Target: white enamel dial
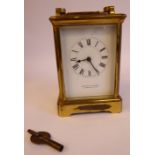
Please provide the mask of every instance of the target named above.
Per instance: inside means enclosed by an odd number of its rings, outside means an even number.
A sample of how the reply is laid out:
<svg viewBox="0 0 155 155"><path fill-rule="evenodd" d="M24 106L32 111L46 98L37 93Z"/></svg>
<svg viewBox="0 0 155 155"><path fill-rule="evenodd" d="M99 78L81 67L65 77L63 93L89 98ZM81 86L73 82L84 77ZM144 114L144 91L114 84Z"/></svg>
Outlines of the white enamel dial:
<svg viewBox="0 0 155 155"><path fill-rule="evenodd" d="M62 67L63 77L64 89L64 93L66 97L71 99L74 98L84 98L100 96L112 95L114 94L115 72L116 54L117 36L116 29L116 25L93 25L65 26L60 28L60 41L61 47Z"/></svg>
<svg viewBox="0 0 155 155"><path fill-rule="evenodd" d="M91 78L93 76L100 76L100 75L106 67L108 58L108 54L107 49L103 43L103 42L93 37L88 37L90 38L84 38L80 40L72 47L71 52L70 58L71 64L72 69L78 74L84 77L89 77Z"/></svg>

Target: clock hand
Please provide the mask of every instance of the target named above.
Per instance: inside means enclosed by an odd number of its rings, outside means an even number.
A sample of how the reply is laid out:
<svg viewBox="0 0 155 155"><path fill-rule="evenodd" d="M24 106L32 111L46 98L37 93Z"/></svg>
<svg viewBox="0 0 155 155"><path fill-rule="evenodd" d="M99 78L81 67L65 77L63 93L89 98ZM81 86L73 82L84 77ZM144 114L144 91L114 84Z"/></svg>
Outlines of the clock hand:
<svg viewBox="0 0 155 155"><path fill-rule="evenodd" d="M86 59L79 60L75 61L79 63L82 61L87 61L87 57Z"/></svg>
<svg viewBox="0 0 155 155"><path fill-rule="evenodd" d="M99 73L100 72L96 69L91 60L91 57L87 57L87 61L90 63L93 68L97 73L98 75Z"/></svg>

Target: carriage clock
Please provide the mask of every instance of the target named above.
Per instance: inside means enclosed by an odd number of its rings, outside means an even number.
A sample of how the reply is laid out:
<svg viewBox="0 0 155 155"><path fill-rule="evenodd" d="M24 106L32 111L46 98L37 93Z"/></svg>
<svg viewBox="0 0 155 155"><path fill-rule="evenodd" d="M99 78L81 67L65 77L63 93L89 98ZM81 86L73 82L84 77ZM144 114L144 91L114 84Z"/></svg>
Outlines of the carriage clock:
<svg viewBox="0 0 155 155"><path fill-rule="evenodd" d="M56 15L49 18L53 26L55 44L56 58L57 68L59 87L58 110L59 116L68 116L73 114L88 113L106 112L111 113L116 113L121 112L122 108L122 100L119 94L119 80L120 64L121 42L121 36L122 24L126 16L125 14L119 14L115 13L114 6L108 6L104 7L103 11L87 12L68 12L63 8L56 8Z"/></svg>

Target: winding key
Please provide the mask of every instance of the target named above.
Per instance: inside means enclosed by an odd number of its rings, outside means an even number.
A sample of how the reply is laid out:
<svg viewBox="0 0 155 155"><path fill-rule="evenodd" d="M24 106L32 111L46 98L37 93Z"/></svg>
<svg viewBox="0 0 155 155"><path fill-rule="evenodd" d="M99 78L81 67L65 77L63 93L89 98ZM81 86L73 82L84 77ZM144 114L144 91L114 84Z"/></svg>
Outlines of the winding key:
<svg viewBox="0 0 155 155"><path fill-rule="evenodd" d="M62 152L60 151L62 151L64 146L61 144L53 140L51 140L51 135L47 132L42 131L38 132L36 132L30 129L28 129L28 133L30 133L32 135L30 139L32 143L39 144L46 144L52 147L58 151Z"/></svg>

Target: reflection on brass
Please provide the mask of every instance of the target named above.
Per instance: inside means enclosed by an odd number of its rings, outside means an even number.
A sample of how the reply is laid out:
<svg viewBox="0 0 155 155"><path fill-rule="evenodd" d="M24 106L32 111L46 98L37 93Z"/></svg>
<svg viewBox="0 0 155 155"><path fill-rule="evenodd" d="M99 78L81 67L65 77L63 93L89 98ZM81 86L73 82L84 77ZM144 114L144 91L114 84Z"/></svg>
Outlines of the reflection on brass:
<svg viewBox="0 0 155 155"><path fill-rule="evenodd" d="M59 15L57 16L65 14L66 12L65 8L56 8L56 15Z"/></svg>
<svg viewBox="0 0 155 155"><path fill-rule="evenodd" d="M84 114L91 114L94 113L92 114L105 113L113 113L111 111L107 111L101 110L103 111L93 112L82 112L83 115ZM73 113L70 115L80 115L81 113Z"/></svg>
<svg viewBox="0 0 155 155"><path fill-rule="evenodd" d="M86 106L88 105L84 106L80 106L77 108L75 109L84 110L103 110L107 109L111 107L110 105L105 104L103 105L90 105Z"/></svg>
<svg viewBox="0 0 155 155"><path fill-rule="evenodd" d="M114 6L107 6L105 7L104 8L104 12L108 14L115 14L115 10Z"/></svg>
<svg viewBox="0 0 155 155"><path fill-rule="evenodd" d="M115 11L114 6L106 6L103 11L89 12L68 12L63 8L57 8L56 11L56 16L51 16L49 19L51 22L53 26L55 45L56 57L59 86L58 112L59 116L69 116L73 114L80 113L85 113L102 112L100 111L116 113L114 112L121 112L122 108L122 100L120 96L119 95L120 65L121 40L121 39L122 24L127 15L123 14L116 14ZM116 55L115 68L114 89L114 94L110 96L92 97L88 97L84 99L76 98L67 98L65 94L64 82L63 78L63 74L62 57L61 48L60 37L60 27L66 26L95 25L106 25L108 24L112 24L116 26L116 33L117 38L116 45ZM108 108L103 110L104 105L106 104ZM88 108L84 109L83 108L84 106Z"/></svg>

